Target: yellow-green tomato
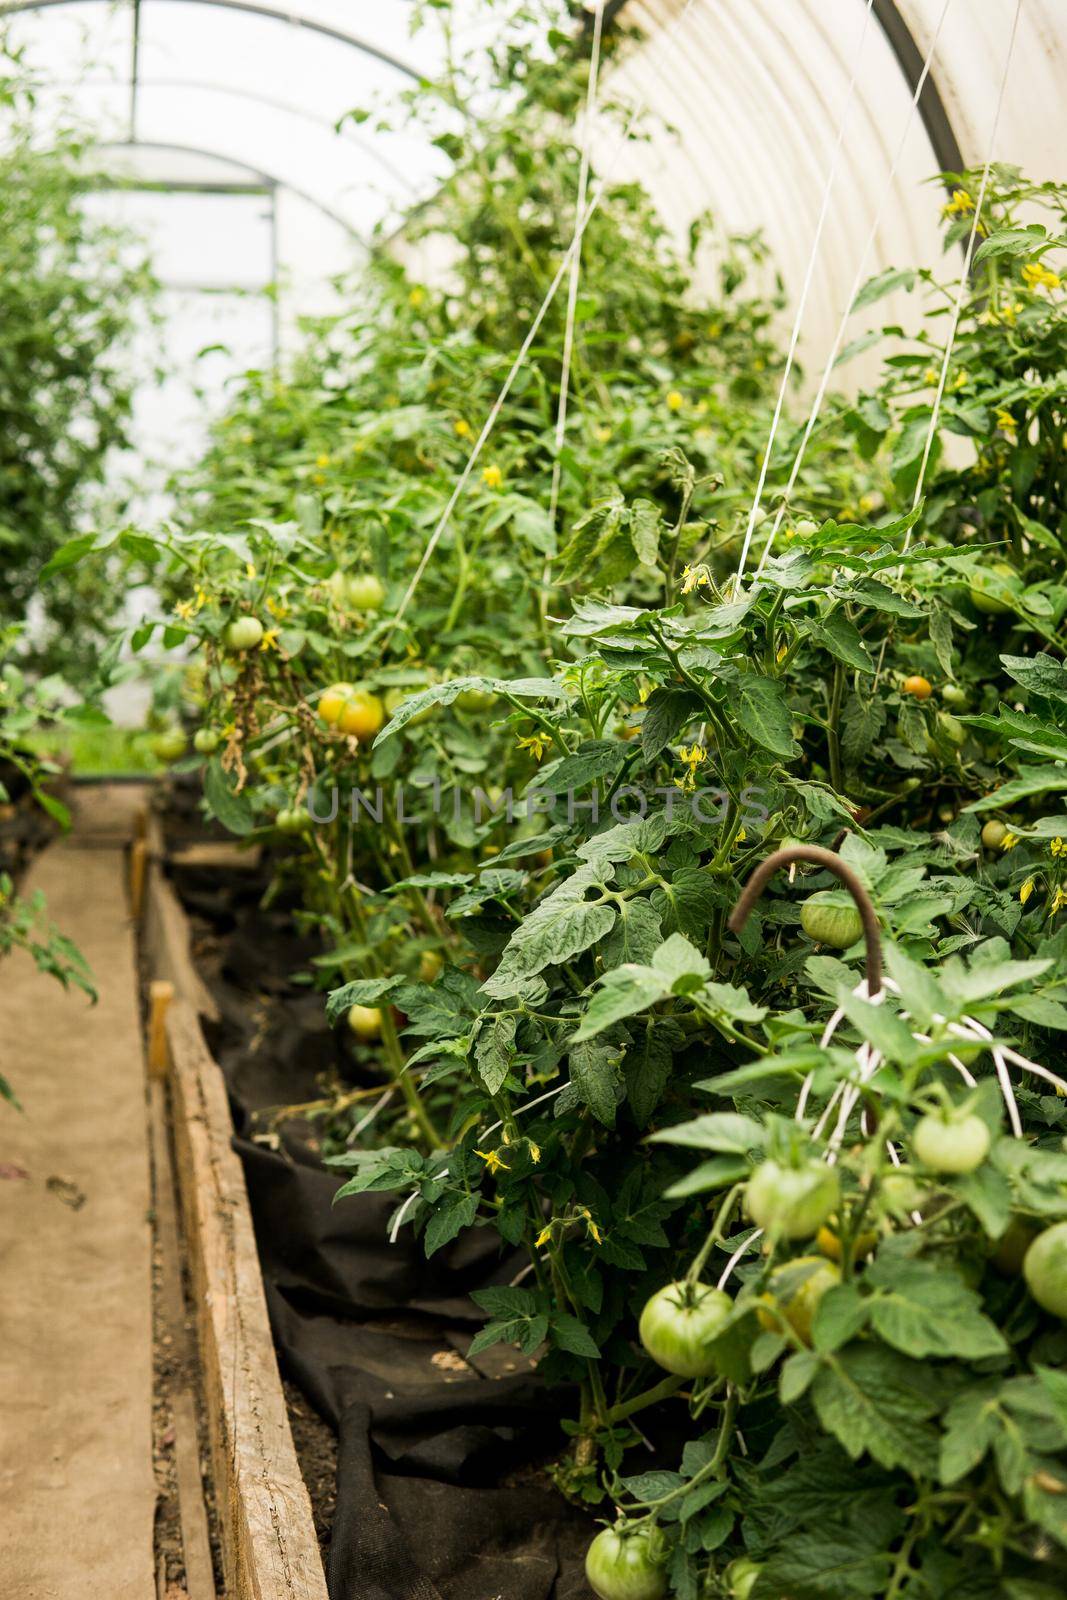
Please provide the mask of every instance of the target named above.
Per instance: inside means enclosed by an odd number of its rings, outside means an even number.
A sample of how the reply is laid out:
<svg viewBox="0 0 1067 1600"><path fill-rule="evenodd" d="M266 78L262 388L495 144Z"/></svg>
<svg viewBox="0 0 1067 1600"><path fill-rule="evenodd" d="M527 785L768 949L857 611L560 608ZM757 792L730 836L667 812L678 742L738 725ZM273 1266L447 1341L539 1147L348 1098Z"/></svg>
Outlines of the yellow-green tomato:
<svg viewBox="0 0 1067 1600"><path fill-rule="evenodd" d="M822 891L810 896L801 906L801 924L805 933L816 942L838 949L847 949L862 936L863 926L860 914L851 898L841 891Z"/></svg>
<svg viewBox="0 0 1067 1600"><path fill-rule="evenodd" d="M385 709L390 717L394 716L399 707L423 691L417 687L405 688L395 687L387 692L384 698ZM408 719L405 728L412 728L422 725L432 718L437 708L435 705L429 705ZM430 682L424 687L431 687Z"/></svg>
<svg viewBox="0 0 1067 1600"><path fill-rule="evenodd" d="M1011 565L1004 561L995 561L988 567L978 569L971 581L970 588L970 597L977 610L989 615L1003 615L1014 609L1004 593L1017 594L1021 588L1019 576Z"/></svg>
<svg viewBox="0 0 1067 1600"><path fill-rule="evenodd" d="M496 703L497 697L492 692L477 688L471 688L463 691L457 696L455 703L461 710L467 713L479 713L489 711Z"/></svg>
<svg viewBox="0 0 1067 1600"><path fill-rule="evenodd" d="M966 692L961 686L951 683L947 683L941 687L941 696L946 705L955 710L964 709L968 704L968 696Z"/></svg>
<svg viewBox="0 0 1067 1600"><path fill-rule="evenodd" d="M647 1301L639 1320L639 1335L644 1348L656 1363L670 1373L687 1378L698 1378L712 1376L717 1371L710 1345L721 1331L733 1308L729 1294L708 1285L680 1281L664 1286Z"/></svg>
<svg viewBox="0 0 1067 1600"><path fill-rule="evenodd" d="M201 754L211 754L217 750L221 741L219 732L211 728L203 727L196 731L193 742L195 750Z"/></svg>
<svg viewBox="0 0 1067 1600"><path fill-rule="evenodd" d="M982 843L987 849L994 850L1000 849L1009 831L1005 823L998 819L991 819L983 825L981 832Z"/></svg>
<svg viewBox="0 0 1067 1600"><path fill-rule="evenodd" d="M762 1568L760 1564L747 1557L742 1557L731 1562L724 1575L731 1600L749 1600Z"/></svg>
<svg viewBox="0 0 1067 1600"><path fill-rule="evenodd" d="M661 1549L661 1536L649 1525L639 1526L630 1531L624 1523L612 1528L604 1528L593 1540L586 1554L585 1570L588 1583L600 1600L661 1600L668 1594L668 1580Z"/></svg>
<svg viewBox="0 0 1067 1600"><path fill-rule="evenodd" d="M804 1345L811 1347L813 1322L819 1304L826 1293L841 1282L840 1268L820 1255L799 1257L780 1266L771 1273L768 1290L761 1298L762 1303L757 1309L758 1322L768 1331L781 1332L786 1324Z"/></svg>
<svg viewBox="0 0 1067 1600"><path fill-rule="evenodd" d="M1042 1231L1028 1248L1023 1263L1023 1273L1031 1295L1043 1309L1062 1320L1067 1320L1067 1222L1060 1222Z"/></svg>
<svg viewBox="0 0 1067 1600"><path fill-rule="evenodd" d="M224 640L228 648L235 652L245 652L258 646L263 638L264 631L262 623L255 616L241 616L229 623L225 630Z"/></svg>
<svg viewBox="0 0 1067 1600"><path fill-rule="evenodd" d="M364 1042L371 1042L380 1038L382 1019L382 1014L380 1008L357 1005L350 1007L347 1016L348 1026L356 1038Z"/></svg>
<svg viewBox="0 0 1067 1600"><path fill-rule="evenodd" d="M433 982L441 971L444 963L442 955L435 949L426 949L421 953L419 961L418 976L421 981L428 984Z"/></svg>
<svg viewBox="0 0 1067 1600"><path fill-rule="evenodd" d="M989 1151L991 1140L987 1124L977 1115L944 1115L940 1112L931 1112L920 1118L913 1131L911 1141L912 1150L919 1161L932 1171L950 1176L973 1172L984 1160Z"/></svg>
<svg viewBox="0 0 1067 1600"><path fill-rule="evenodd" d="M376 611L381 607L385 597L385 589L378 576L371 571L349 576L347 583L347 599L353 609L361 611Z"/></svg>
<svg viewBox="0 0 1067 1600"><path fill-rule="evenodd" d="M372 739L380 730L384 722L384 708L380 698L367 691L355 690L346 700L336 720L336 725L342 732L362 740Z"/></svg>
<svg viewBox="0 0 1067 1600"><path fill-rule="evenodd" d="M187 748L186 736L180 728L171 727L154 736L150 743L152 753L159 761L169 764L181 759Z"/></svg>
<svg viewBox="0 0 1067 1600"><path fill-rule="evenodd" d="M746 1195L746 1208L753 1221L769 1235L786 1239L802 1239L814 1236L822 1224L838 1209L840 1201L840 1183L836 1169L818 1161L812 1161L798 1167L786 1166L769 1158L758 1166L748 1184Z"/></svg>
<svg viewBox="0 0 1067 1600"><path fill-rule="evenodd" d="M355 686L346 682L338 682L328 687L319 698L317 709L319 717L329 725L335 725L349 699L355 692Z"/></svg>
<svg viewBox="0 0 1067 1600"><path fill-rule="evenodd" d="M286 835L298 835L304 832L310 827L312 820L310 815L305 807L282 808L276 815L276 826L280 832Z"/></svg>

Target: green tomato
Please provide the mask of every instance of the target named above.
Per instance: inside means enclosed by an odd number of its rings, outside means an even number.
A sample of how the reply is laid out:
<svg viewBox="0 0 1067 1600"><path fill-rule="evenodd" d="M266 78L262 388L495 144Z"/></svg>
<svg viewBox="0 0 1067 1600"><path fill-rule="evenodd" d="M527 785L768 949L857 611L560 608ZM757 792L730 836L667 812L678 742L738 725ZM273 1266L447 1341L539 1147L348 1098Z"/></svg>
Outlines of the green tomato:
<svg viewBox="0 0 1067 1600"><path fill-rule="evenodd" d="M940 734L951 744L959 748L965 743L967 736L967 730L957 718L946 712L938 712L936 716L936 727Z"/></svg>
<svg viewBox="0 0 1067 1600"><path fill-rule="evenodd" d="M919 1209L926 1198L926 1194L910 1175L897 1171L891 1171L882 1178L879 1188L879 1197L883 1210L890 1215L898 1218Z"/></svg>
<svg viewBox="0 0 1067 1600"><path fill-rule="evenodd" d="M613 1528L604 1528L593 1540L587 1552L585 1566L586 1578L599 1600L661 1600L668 1594L668 1580L661 1553L660 1537L653 1527L641 1526L630 1532L623 1523Z"/></svg>
<svg viewBox="0 0 1067 1600"><path fill-rule="evenodd" d="M991 819L983 825L981 832L981 840L983 845L990 850L996 850L1000 848L1009 831L1005 823L997 819Z"/></svg>
<svg viewBox="0 0 1067 1600"><path fill-rule="evenodd" d="M757 1308L757 1321L768 1331L781 1332L784 1322L804 1345L811 1347L813 1323L818 1306L825 1294L841 1282L840 1268L820 1255L799 1257L785 1263L771 1273L767 1293L760 1297L762 1303Z"/></svg>
<svg viewBox="0 0 1067 1600"><path fill-rule="evenodd" d="M1067 1222L1060 1222L1042 1231L1029 1247L1023 1261L1023 1273L1031 1295L1043 1309L1062 1320L1067 1320Z"/></svg>
<svg viewBox="0 0 1067 1600"><path fill-rule="evenodd" d="M378 576L371 571L357 575L350 576L347 581L347 600L354 609L361 611L376 611L381 607L385 597L385 589Z"/></svg>
<svg viewBox="0 0 1067 1600"><path fill-rule="evenodd" d="M724 1575L732 1600L749 1600L762 1568L760 1564L747 1557L742 1557L731 1562Z"/></svg>
<svg viewBox="0 0 1067 1600"><path fill-rule="evenodd" d="M457 697L455 703L459 709L469 714L486 712L493 708L497 701L496 695L488 691L477 689L468 689L461 692Z"/></svg>
<svg viewBox="0 0 1067 1600"><path fill-rule="evenodd" d="M1006 561L995 561L987 568L978 569L971 581L970 597L976 609L987 615L1002 615L1012 611L1015 607L1002 596L1005 590L1017 595L1021 589L1021 582L1014 568Z"/></svg>
<svg viewBox="0 0 1067 1600"><path fill-rule="evenodd" d="M1022 1269L1027 1252L1039 1233L1039 1223L1028 1217L1013 1215L1005 1231L990 1249L990 1260L997 1271L1007 1277L1017 1277Z"/></svg>
<svg viewBox="0 0 1067 1600"><path fill-rule="evenodd" d="M179 760L185 753L187 746L186 736L180 728L172 727L161 732L153 737L150 743L151 752L159 761L169 764Z"/></svg>
<svg viewBox="0 0 1067 1600"><path fill-rule="evenodd" d="M944 1174L965 1174L974 1171L985 1159L991 1143L990 1132L985 1122L975 1114L945 1116L938 1111L921 1116L912 1133L911 1146L918 1160L930 1170Z"/></svg>
<svg viewBox="0 0 1067 1600"><path fill-rule="evenodd" d="M850 896L841 891L821 891L809 897L801 906L801 924L805 933L816 942L838 949L848 949L863 935L863 923L859 912Z"/></svg>
<svg viewBox="0 0 1067 1600"><path fill-rule="evenodd" d="M400 706L423 690L417 685L409 688L397 687L388 690L384 698L386 710L391 718ZM431 719L437 709L436 705L430 705L408 719L405 728L412 728L422 725ZM431 687L433 680L429 679L423 687Z"/></svg>
<svg viewBox="0 0 1067 1600"><path fill-rule="evenodd" d="M641 1343L655 1362L669 1372L688 1379L712 1376L717 1369L709 1346L721 1330L734 1305L729 1295L708 1285L690 1284L683 1281L664 1286L649 1299L641 1313L639 1327Z"/></svg>
<svg viewBox="0 0 1067 1600"><path fill-rule="evenodd" d="M747 1212L757 1226L773 1236L788 1239L811 1238L840 1204L840 1181L836 1170L822 1162L810 1161L799 1167L786 1167L771 1158L758 1165L748 1184L746 1196Z"/></svg>
<svg viewBox="0 0 1067 1600"><path fill-rule="evenodd" d="M245 652L258 646L263 638L264 628L258 618L251 616L240 616L228 624L224 632L224 640L227 647L234 652Z"/></svg>
<svg viewBox="0 0 1067 1600"><path fill-rule="evenodd" d="M278 831L286 835L297 835L305 832L311 823L312 819L306 808L302 807L282 808L277 814L275 822Z"/></svg>
<svg viewBox="0 0 1067 1600"><path fill-rule="evenodd" d="M378 1008L356 1004L350 1007L347 1016L348 1026L356 1038L364 1042L372 1042L380 1037L382 1021L382 1011Z"/></svg>
<svg viewBox="0 0 1067 1600"><path fill-rule="evenodd" d="M201 754L212 754L217 750L221 741L221 736L216 730L206 727L202 727L195 732L193 742L195 750Z"/></svg>
<svg viewBox="0 0 1067 1600"><path fill-rule="evenodd" d="M954 710L966 708L969 702L968 695L962 687L952 683L947 683L940 689L941 697L946 704Z"/></svg>

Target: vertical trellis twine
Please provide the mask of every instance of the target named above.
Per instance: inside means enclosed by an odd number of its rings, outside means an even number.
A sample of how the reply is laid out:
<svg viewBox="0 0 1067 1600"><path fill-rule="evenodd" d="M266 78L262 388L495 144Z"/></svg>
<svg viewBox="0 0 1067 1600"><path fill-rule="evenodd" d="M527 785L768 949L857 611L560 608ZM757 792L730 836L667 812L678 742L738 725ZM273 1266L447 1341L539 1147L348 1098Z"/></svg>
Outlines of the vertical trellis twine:
<svg viewBox="0 0 1067 1600"><path fill-rule="evenodd" d="M762 571L772 549L801 470L808 446L822 407L855 300L867 276L867 265L896 175L905 151L923 89L929 76L934 56L952 0L944 0L919 77L916 83L906 119L859 261L855 276L822 373L816 394L779 508L756 569L756 578ZM736 577L736 584L740 584L745 570L741 562Z"/></svg>
<svg viewBox="0 0 1067 1600"><path fill-rule="evenodd" d="M585 231L603 198L618 160L635 126L646 108L648 99L647 95L638 98L624 127L615 141L603 174L596 184L577 226L571 243L561 260L543 299L444 509L432 532L407 590L383 640L383 649L387 647L414 596L429 563L458 503L559 288L581 246ZM677 50L680 29L697 0L685 0L685 4L664 38L671 51Z"/></svg>
<svg viewBox="0 0 1067 1600"><path fill-rule="evenodd" d="M814 271L836 179L845 133L852 107L874 0L867 0L860 38L852 65L846 97L824 186L821 205L792 329L787 355L753 502L749 515L738 570L738 582L743 575L759 513L774 444L777 436L789 381L794 365L803 319L814 277Z"/></svg>

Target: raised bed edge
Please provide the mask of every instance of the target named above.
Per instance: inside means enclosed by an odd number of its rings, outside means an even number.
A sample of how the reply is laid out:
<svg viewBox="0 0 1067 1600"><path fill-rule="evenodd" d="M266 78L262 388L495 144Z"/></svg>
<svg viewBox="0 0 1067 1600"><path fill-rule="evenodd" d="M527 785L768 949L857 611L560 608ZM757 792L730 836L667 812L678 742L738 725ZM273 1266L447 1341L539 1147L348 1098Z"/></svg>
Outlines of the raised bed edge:
<svg viewBox="0 0 1067 1600"><path fill-rule="evenodd" d="M215 1499L220 1519L227 1600L327 1600L326 1584L307 1489L299 1469L275 1355L243 1172L231 1142L233 1130L223 1077L206 1044L197 1014L206 993L190 958L188 920L163 872L157 850L148 850L142 933L150 977L172 982L175 996L165 1018L177 1166L211 1442Z"/></svg>

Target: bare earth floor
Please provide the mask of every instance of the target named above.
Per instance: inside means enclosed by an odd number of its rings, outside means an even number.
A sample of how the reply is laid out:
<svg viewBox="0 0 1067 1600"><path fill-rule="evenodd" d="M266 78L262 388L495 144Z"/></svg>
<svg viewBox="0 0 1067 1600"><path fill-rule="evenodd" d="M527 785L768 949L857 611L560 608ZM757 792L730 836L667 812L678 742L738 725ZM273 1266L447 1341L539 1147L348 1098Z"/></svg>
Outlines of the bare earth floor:
<svg viewBox="0 0 1067 1600"><path fill-rule="evenodd" d="M151 1251L148 1153L134 946L120 845L127 819L110 813L75 831L74 842L51 846L32 868L25 891L44 890L52 919L79 945L94 970L101 995L95 1008L78 992L67 993L20 955L5 963L0 977L0 1063L25 1107L22 1115L0 1103L0 1594L7 1600L149 1600L154 1595L153 1542Z"/></svg>

